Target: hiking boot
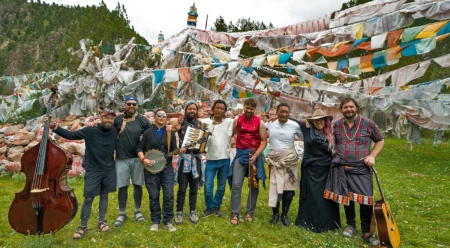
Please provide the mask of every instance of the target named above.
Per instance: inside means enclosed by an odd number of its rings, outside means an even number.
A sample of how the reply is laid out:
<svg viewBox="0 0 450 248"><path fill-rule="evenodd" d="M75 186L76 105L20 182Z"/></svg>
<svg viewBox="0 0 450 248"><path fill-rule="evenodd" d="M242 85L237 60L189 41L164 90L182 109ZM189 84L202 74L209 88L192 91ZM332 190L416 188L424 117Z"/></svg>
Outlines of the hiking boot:
<svg viewBox="0 0 450 248"><path fill-rule="evenodd" d="M150 227L150 231L154 232L158 231L159 227L159 224L152 224L151 229Z"/></svg>
<svg viewBox="0 0 450 248"><path fill-rule="evenodd" d="M213 214L214 212L214 210L208 209L206 209L200 216L200 217L205 218Z"/></svg>
<svg viewBox="0 0 450 248"><path fill-rule="evenodd" d="M163 226L168 229L169 232L173 232L177 230L171 223L168 223Z"/></svg>
<svg viewBox="0 0 450 248"><path fill-rule="evenodd" d="M364 233L362 237L365 243L369 244L371 246L379 246L380 244L379 240L372 235L368 234L370 233Z"/></svg>
<svg viewBox="0 0 450 248"><path fill-rule="evenodd" d="M355 234L356 236L356 231L354 227L350 226L346 226L343 231L343 233L342 233L344 237L350 238L354 236Z"/></svg>
<svg viewBox="0 0 450 248"><path fill-rule="evenodd" d="M276 225L278 222L279 218L279 214L274 214L271 220L270 221L271 226L272 225Z"/></svg>
<svg viewBox="0 0 450 248"><path fill-rule="evenodd" d="M182 211L177 211L175 218L175 222L178 226L179 225L182 223L182 219L183 213Z"/></svg>
<svg viewBox="0 0 450 248"><path fill-rule="evenodd" d="M189 217L192 223L197 224L199 221L198 217L196 213L196 211L190 211Z"/></svg>
<svg viewBox="0 0 450 248"><path fill-rule="evenodd" d="M215 214L217 217L221 217L223 214L220 210L220 208L216 208L215 210Z"/></svg>
<svg viewBox="0 0 450 248"><path fill-rule="evenodd" d="M290 225L290 223L286 215L281 215L281 222L284 226L289 227Z"/></svg>

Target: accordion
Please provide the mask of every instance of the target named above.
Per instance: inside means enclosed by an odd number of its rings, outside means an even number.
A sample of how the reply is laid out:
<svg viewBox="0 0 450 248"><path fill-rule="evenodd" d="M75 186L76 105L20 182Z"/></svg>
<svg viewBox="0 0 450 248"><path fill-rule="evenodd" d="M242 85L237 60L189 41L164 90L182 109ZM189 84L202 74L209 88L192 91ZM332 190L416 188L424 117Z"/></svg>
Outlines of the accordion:
<svg viewBox="0 0 450 248"><path fill-rule="evenodd" d="M190 126L188 126L186 130L182 144L182 148L190 145L194 143L198 143L196 145L191 148L192 149L197 149L201 152L199 153L204 153L206 148L206 146L210 133L204 130Z"/></svg>

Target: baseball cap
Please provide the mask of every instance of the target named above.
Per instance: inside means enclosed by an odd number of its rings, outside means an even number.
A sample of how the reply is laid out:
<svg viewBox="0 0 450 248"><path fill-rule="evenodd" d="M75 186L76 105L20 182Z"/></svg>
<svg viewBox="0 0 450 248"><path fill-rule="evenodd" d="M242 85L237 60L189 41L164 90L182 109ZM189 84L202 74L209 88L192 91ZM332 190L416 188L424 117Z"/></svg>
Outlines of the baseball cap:
<svg viewBox="0 0 450 248"><path fill-rule="evenodd" d="M129 101L133 100L137 103L139 104L138 99L136 97L132 96L127 96L125 99L125 103Z"/></svg>
<svg viewBox="0 0 450 248"><path fill-rule="evenodd" d="M101 116L105 116L109 114L113 115L115 118L116 114L115 111L111 110L109 110L105 109L101 114Z"/></svg>

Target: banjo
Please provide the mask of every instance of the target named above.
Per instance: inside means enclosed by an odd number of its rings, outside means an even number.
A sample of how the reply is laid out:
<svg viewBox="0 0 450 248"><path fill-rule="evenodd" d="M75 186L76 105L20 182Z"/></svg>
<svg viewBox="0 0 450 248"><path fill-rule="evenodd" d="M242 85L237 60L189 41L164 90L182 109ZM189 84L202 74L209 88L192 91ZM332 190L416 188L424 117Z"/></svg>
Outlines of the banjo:
<svg viewBox="0 0 450 248"><path fill-rule="evenodd" d="M180 148L178 148L174 150L173 151L166 154L158 150L150 150L145 153L144 157L149 160L153 160L154 164L151 166L144 166L145 169L149 172L153 174L156 174L160 172L164 169L166 163L166 159L174 155L179 154L180 150ZM206 142L206 138L202 137L195 142L191 143L185 145L184 148L188 149L189 148L194 147L199 144Z"/></svg>

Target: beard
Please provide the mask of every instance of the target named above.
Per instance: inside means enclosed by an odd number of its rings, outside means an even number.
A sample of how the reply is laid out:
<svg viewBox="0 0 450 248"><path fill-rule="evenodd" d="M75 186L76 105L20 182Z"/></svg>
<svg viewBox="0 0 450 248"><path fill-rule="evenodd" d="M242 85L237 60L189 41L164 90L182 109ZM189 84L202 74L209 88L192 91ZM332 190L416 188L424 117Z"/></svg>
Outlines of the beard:
<svg viewBox="0 0 450 248"><path fill-rule="evenodd" d="M254 114L250 112L245 112L245 115L247 119L248 119L252 118Z"/></svg>
<svg viewBox="0 0 450 248"><path fill-rule="evenodd" d="M187 113L186 116L187 119L190 120L191 120L195 119L196 115L196 113Z"/></svg>
<svg viewBox="0 0 450 248"><path fill-rule="evenodd" d="M347 112L343 114L344 118L347 119L353 119L356 115L357 114L356 111L354 112Z"/></svg>
<svg viewBox="0 0 450 248"><path fill-rule="evenodd" d="M129 118L133 116L136 112L136 110L134 109L129 109L131 110L127 110L124 112L124 116L127 118Z"/></svg>
<svg viewBox="0 0 450 248"><path fill-rule="evenodd" d="M113 125L112 123L108 122L104 123L102 123L103 127L106 129L111 129Z"/></svg>

